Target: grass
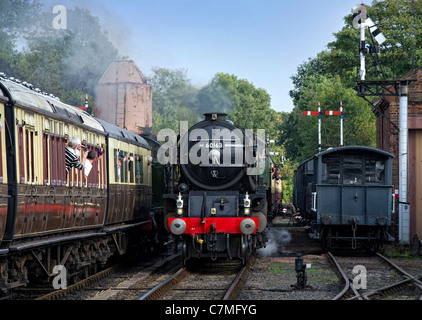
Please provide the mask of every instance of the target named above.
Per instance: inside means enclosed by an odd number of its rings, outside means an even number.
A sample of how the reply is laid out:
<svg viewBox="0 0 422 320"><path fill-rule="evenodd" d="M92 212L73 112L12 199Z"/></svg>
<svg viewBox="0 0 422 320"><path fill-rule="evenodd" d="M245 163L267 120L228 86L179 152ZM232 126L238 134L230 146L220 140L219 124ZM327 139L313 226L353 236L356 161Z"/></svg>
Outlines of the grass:
<svg viewBox="0 0 422 320"><path fill-rule="evenodd" d="M386 256L393 258L414 259L422 259L422 256L416 257L413 256L413 252L412 248L408 245L398 244L387 244L389 245L385 245L380 249L380 253Z"/></svg>
<svg viewBox="0 0 422 320"><path fill-rule="evenodd" d="M308 277L308 282L321 283L338 283L338 278L335 273L331 272L329 268L321 266L315 263L313 263L310 269L306 269L306 273ZM294 264L282 264L278 263L278 264L275 263L268 266L268 271L269 273L281 275L290 274L294 277L296 273L294 269Z"/></svg>

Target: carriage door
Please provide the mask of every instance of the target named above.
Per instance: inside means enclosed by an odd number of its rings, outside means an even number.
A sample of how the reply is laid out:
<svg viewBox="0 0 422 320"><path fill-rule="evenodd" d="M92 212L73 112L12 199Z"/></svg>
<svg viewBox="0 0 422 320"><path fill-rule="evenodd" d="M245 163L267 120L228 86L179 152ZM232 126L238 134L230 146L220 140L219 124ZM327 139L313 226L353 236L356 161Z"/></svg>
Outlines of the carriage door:
<svg viewBox="0 0 422 320"><path fill-rule="evenodd" d="M342 201L342 211L341 224L351 224L353 219L357 219L357 224L365 224L366 222L365 212L366 194L365 186L363 184L363 163L361 155L348 155L343 158L342 178L343 182Z"/></svg>

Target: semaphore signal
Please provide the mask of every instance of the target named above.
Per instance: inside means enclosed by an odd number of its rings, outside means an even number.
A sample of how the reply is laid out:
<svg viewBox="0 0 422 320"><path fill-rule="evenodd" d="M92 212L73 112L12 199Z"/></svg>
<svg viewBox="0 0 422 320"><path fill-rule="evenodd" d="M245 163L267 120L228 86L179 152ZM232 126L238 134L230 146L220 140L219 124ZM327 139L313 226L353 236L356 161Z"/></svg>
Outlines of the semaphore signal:
<svg viewBox="0 0 422 320"><path fill-rule="evenodd" d="M320 103L318 103L318 111L303 111L303 115L306 116L318 116L318 147L320 153L321 151L321 122L323 113L321 111ZM329 115L330 116L334 115L336 116L340 116L340 146L343 146L343 121L345 113L343 111L343 106L341 101L340 103L340 110L338 111L329 110L325 111L325 115Z"/></svg>
<svg viewBox="0 0 422 320"><path fill-rule="evenodd" d="M344 115L342 102L340 102L340 111L325 111L325 115L333 115L340 116L340 146L343 146L343 121Z"/></svg>

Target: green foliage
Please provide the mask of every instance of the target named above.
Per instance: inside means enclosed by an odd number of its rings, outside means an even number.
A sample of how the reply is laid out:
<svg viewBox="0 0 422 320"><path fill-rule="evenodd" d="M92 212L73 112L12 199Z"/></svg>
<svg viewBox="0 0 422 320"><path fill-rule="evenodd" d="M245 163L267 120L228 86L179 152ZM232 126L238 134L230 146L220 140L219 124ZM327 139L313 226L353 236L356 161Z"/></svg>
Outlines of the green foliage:
<svg viewBox="0 0 422 320"><path fill-rule="evenodd" d="M339 110L338 106L341 101L345 109L344 126L344 145L356 145L375 146L376 135L375 128L375 118L371 110L371 106L358 96L354 89L358 75L360 31L352 27L352 13L344 17L345 25L341 30L334 34L335 40L327 44L327 49L317 54L316 58L311 58L297 68L297 73L291 77L294 87L290 94L295 106L293 110L283 122L280 139L284 145L287 157L300 162L313 155L318 150L317 139L317 117L309 117L301 115L303 111L311 110L316 111L320 101L322 110ZM383 1L373 1L372 6L367 6L368 16L374 21L387 39L381 46L380 60L381 66L374 67L374 55L367 55L367 80L374 79L391 79L399 77L408 72L422 63L422 1L402 0L385 0ZM323 116L322 141L324 148L335 146L339 143L339 116ZM366 31L367 43L370 43L370 33Z"/></svg>
<svg viewBox="0 0 422 320"><path fill-rule="evenodd" d="M153 119L154 125L153 132L155 136L161 129L168 128L178 129L180 120L187 121L191 125L203 119L203 114L209 112L224 112L228 114L228 118L238 126L249 129L265 129L268 134L272 135L276 132L277 113L270 108L270 95L263 89L258 89L251 83L243 79L239 79L234 75L217 73L207 86L197 89L192 86L185 70L171 70L157 67L152 69L154 73L149 79L153 86Z"/></svg>
<svg viewBox="0 0 422 320"><path fill-rule="evenodd" d="M338 75L333 77L319 77L320 82L310 82L308 86L303 86L300 91L300 96L292 113L288 116L288 120L283 122L282 126L284 129L281 140L285 143L286 151L288 157L297 160L299 163L310 157L318 151L318 128L317 124L318 118L315 116L303 116L303 111L311 110L316 111L319 102L323 113L327 110L339 110L339 104L342 102L345 115L343 124L344 132L344 145L358 145L375 146L375 118L372 113L371 108L365 101L357 96L353 88L347 88ZM337 146L340 142L340 120L339 116L324 116L322 118L322 139L323 149L330 147Z"/></svg>
<svg viewBox="0 0 422 320"><path fill-rule="evenodd" d="M152 133L155 137L161 129L169 128L179 132L179 121L188 121L191 126L201 118L197 108L197 100L198 90L192 86L190 81L187 77L187 71L183 69L171 70L165 68L153 67L153 75L148 78L153 88L153 131Z"/></svg>
<svg viewBox="0 0 422 320"><path fill-rule="evenodd" d="M72 105L84 106L86 93L90 95L90 100L93 101L94 91L95 86L109 65L117 56L117 50L108 39L107 35L100 25L98 18L92 16L87 9L76 8L67 10L67 29L53 29L52 22L54 17L51 8L41 12L37 1L19 0L6 0L0 5L15 8L12 12L13 16L19 17L20 23L13 22L9 23L10 17L2 18L8 14L0 13L0 19L8 23L9 27L3 27L0 37L1 42L0 51L0 66L8 75L17 77L33 84L42 90L60 97L61 100ZM19 51L16 48L15 40L18 35L26 41L24 48Z"/></svg>
<svg viewBox="0 0 422 320"><path fill-rule="evenodd" d="M222 105L229 106L230 104L226 99L227 95L231 98L232 104L232 108L228 110L228 118L237 126L248 129L252 129L256 132L257 129L265 129L267 135L273 136L275 134L277 118L277 114L270 106L271 99L269 94L262 88L257 88L251 83L244 79L238 79L235 75L231 75L222 73L217 73L212 83L222 90L225 94Z"/></svg>
<svg viewBox="0 0 422 320"><path fill-rule="evenodd" d="M16 43L19 36L25 35L37 19L40 6L39 1L23 0L2 0L0 3L0 71L5 73L9 76L20 77L16 69L15 71L15 66L19 57L19 53L16 49Z"/></svg>

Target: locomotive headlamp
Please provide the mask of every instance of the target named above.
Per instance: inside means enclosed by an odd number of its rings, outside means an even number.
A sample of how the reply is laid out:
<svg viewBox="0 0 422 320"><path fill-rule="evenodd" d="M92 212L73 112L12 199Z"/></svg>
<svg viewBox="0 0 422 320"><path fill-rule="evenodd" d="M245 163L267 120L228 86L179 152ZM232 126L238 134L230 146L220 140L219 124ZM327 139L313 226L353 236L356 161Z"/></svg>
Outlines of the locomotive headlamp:
<svg viewBox="0 0 422 320"><path fill-rule="evenodd" d="M244 199L244 206L245 208L249 208L251 203L249 197L248 193L247 191Z"/></svg>
<svg viewBox="0 0 422 320"><path fill-rule="evenodd" d="M250 213L250 208L251 202L249 198L248 192L247 191L244 199L244 213L245 215L249 215Z"/></svg>
<svg viewBox="0 0 422 320"><path fill-rule="evenodd" d="M176 203L177 208L183 208L184 201L183 200L180 192L179 191L179 195L177 200Z"/></svg>
<svg viewBox="0 0 422 320"><path fill-rule="evenodd" d="M179 191L179 196L176 202L177 210L177 214L179 215L183 215L183 206L184 202L182 198L181 194Z"/></svg>

